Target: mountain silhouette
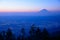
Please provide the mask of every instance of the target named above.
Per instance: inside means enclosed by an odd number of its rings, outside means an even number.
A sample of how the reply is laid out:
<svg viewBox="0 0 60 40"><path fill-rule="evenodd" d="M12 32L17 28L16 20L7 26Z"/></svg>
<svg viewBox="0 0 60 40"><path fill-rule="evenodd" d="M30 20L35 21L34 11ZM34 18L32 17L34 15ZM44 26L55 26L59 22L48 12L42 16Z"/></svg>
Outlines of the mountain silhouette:
<svg viewBox="0 0 60 40"><path fill-rule="evenodd" d="M52 14L46 9L43 9L38 12L38 13L40 16L44 16Z"/></svg>
<svg viewBox="0 0 60 40"><path fill-rule="evenodd" d="M38 12L40 13L48 13L50 12L46 9L43 9Z"/></svg>
<svg viewBox="0 0 60 40"><path fill-rule="evenodd" d="M43 9L39 11L38 14L40 16L59 16L60 15L60 11L50 11L46 9Z"/></svg>
<svg viewBox="0 0 60 40"><path fill-rule="evenodd" d="M40 13L45 13L50 12L46 9L42 9L41 11L40 9Z"/></svg>

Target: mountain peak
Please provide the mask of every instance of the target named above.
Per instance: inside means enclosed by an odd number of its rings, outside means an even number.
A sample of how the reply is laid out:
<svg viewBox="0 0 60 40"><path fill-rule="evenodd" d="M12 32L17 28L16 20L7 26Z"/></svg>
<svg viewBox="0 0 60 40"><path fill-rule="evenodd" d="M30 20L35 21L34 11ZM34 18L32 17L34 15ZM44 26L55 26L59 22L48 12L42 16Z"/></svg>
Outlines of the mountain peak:
<svg viewBox="0 0 60 40"><path fill-rule="evenodd" d="M40 13L48 13L50 12L46 9L43 9L38 12Z"/></svg>
<svg viewBox="0 0 60 40"><path fill-rule="evenodd" d="M47 9L44 9L40 10L40 12L48 12L48 10Z"/></svg>

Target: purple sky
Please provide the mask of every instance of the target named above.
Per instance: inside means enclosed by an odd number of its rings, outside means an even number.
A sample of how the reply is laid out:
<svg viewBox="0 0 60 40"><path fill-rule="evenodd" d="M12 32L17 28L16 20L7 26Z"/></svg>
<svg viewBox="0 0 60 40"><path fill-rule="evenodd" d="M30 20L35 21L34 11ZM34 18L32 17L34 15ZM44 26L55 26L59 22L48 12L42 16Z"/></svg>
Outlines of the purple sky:
<svg viewBox="0 0 60 40"><path fill-rule="evenodd" d="M59 3L60 5L60 0L0 0L0 12L34 12L38 11L42 9L53 10L60 10L60 6Z"/></svg>

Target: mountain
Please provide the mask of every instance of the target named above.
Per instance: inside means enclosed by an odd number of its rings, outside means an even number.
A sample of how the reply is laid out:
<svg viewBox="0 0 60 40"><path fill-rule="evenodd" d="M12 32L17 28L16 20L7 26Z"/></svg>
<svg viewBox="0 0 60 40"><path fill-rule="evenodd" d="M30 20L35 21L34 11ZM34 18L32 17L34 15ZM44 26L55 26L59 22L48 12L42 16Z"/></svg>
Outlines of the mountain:
<svg viewBox="0 0 60 40"><path fill-rule="evenodd" d="M41 16L46 16L51 15L50 11L47 10L47 9L43 9L41 10L37 13Z"/></svg>
<svg viewBox="0 0 60 40"><path fill-rule="evenodd" d="M41 11L40 9L40 13L46 13L50 12L46 9L42 9Z"/></svg>
<svg viewBox="0 0 60 40"><path fill-rule="evenodd" d="M60 12L56 11L50 11L46 9L43 9L39 11L38 14L40 16L55 16L60 15Z"/></svg>

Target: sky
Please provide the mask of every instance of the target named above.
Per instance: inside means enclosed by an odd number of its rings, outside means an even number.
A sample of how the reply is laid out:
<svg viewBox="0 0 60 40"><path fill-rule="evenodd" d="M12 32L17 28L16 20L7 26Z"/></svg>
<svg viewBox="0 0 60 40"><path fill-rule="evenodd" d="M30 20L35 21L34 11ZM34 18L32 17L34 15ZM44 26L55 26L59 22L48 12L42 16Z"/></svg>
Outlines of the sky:
<svg viewBox="0 0 60 40"><path fill-rule="evenodd" d="M0 0L0 12L36 12L41 10L41 9L54 10L60 10L60 6L59 3L60 5L60 0Z"/></svg>

